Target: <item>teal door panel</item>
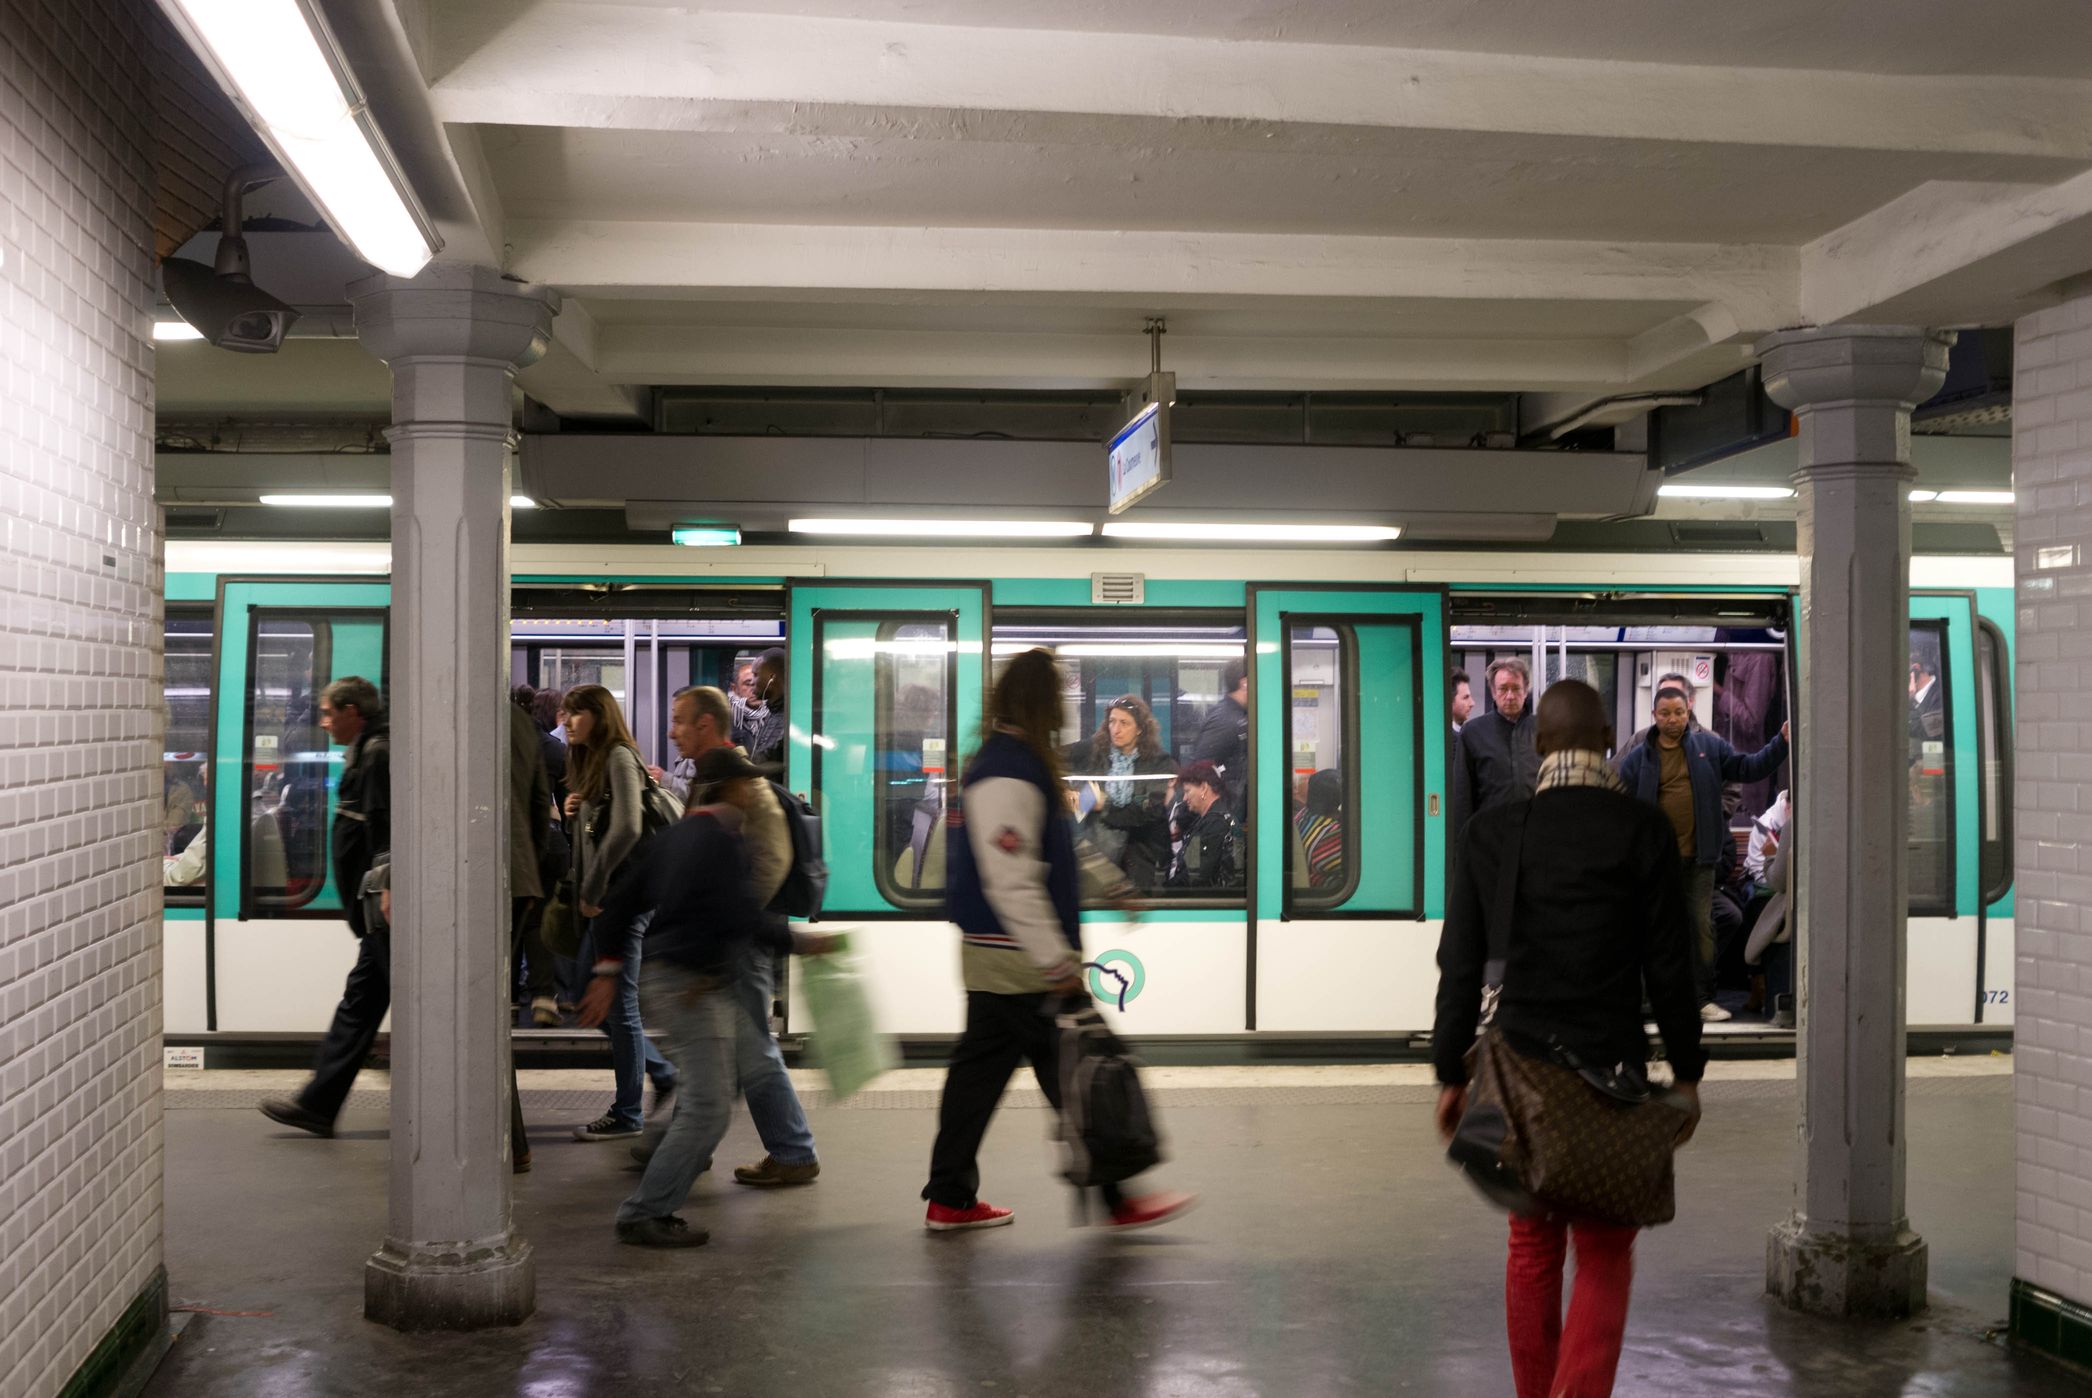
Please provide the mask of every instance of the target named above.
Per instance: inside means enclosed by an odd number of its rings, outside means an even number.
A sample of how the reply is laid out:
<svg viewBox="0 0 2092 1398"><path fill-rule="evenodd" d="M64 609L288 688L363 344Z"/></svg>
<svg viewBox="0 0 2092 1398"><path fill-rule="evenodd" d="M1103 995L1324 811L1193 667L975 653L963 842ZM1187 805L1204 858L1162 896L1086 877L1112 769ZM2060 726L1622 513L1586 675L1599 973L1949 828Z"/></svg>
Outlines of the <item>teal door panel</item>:
<svg viewBox="0 0 2092 1398"><path fill-rule="evenodd" d="M943 916L941 810L955 784L958 766L980 730L987 672L987 596L983 584L827 583L792 587L788 610L789 683L794 714L788 737L787 781L792 790L809 794L821 814L830 876L824 916Z"/></svg>
<svg viewBox="0 0 2092 1398"><path fill-rule="evenodd" d="M1909 602L1913 629L1936 627L1941 640L1942 684L1947 725L1941 744L1946 759L1945 790L1951 807L1944 812L1926 807L1927 782L1914 780L1910 827L1915 859L1929 834L1952 839L1952 886L1944 908L1933 913L1973 917L1979 910L1981 884L1979 831L1981 807L1974 634L1975 604L1969 594L1914 594ZM1936 772L1929 747L1918 755L1918 767ZM1922 911L1914 899L1913 914Z"/></svg>

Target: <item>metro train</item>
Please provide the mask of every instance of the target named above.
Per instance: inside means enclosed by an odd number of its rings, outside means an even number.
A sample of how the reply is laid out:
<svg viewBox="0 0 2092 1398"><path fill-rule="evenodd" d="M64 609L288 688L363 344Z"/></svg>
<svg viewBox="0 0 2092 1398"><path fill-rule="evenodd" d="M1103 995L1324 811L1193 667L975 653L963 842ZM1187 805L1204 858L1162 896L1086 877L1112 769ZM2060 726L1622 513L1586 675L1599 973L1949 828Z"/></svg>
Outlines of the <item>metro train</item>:
<svg viewBox="0 0 2092 1398"><path fill-rule="evenodd" d="M1230 660L1249 666L1249 749L1239 873L1217 886L1177 887L1156 870L1133 909L1085 912L1092 988L1129 1034L1242 1042L1418 1036L1430 1030L1446 884L1449 672L1515 653L1546 683L1571 674L1600 688L1623 735L1646 723L1657 680L1675 671L1695 679L1698 719L1746 750L1778 730L1795 684L1796 562L1786 555L907 546L690 548L557 544L513 549L512 681L543 688L599 681L620 695L650 762L666 758L664 700L684 683L730 684L738 663L773 645L789 653L789 782L821 811L831 877L823 922L854 928L881 1027L902 1036L947 1036L962 1026L956 938L941 916L942 811L975 734L998 656L1050 645L1068 673L1066 740L1088 740L1122 694L1142 698L1170 763L1188 760ZM166 853L206 839L199 880L166 889L166 1034L193 1043L321 1032L354 956L328 869L326 829L341 757L315 725L318 693L351 672L386 682L389 553L383 544L176 542L166 558ZM2011 559L1919 557L1912 566L1911 651L1937 673L1939 718L1912 739L1907 1008L1911 1026L1988 1030L2012 1024ZM1078 811L1105 800L1111 776L1076 762ZM1789 778L1741 792L1740 830ZM1318 859L1303 857L1309 784L1317 786ZM1739 1020L1714 1031L1773 1036L1769 1024Z"/></svg>

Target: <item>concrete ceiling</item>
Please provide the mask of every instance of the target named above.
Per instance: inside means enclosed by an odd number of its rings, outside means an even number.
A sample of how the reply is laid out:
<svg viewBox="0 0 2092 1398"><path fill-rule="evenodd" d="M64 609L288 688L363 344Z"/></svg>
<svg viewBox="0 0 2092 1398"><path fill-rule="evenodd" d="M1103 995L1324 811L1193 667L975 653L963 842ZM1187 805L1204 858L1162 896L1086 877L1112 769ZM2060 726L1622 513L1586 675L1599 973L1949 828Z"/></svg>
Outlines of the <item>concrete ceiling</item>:
<svg viewBox="0 0 2092 1398"><path fill-rule="evenodd" d="M638 418L652 384L1111 387L1145 370L1144 316L1168 316L1165 361L1186 388L1546 391L1559 403L1703 385L1746 364L1755 337L1781 325L1875 320L1960 325L2008 322L2092 268L2092 7L2078 0L1759 1L1682 7L1674 0L1157 0L730 0L727 8L588 0L322 0L380 118L457 259L486 262L563 291L557 355L526 378L526 389L566 415ZM178 385L185 405L218 391L201 376Z"/></svg>

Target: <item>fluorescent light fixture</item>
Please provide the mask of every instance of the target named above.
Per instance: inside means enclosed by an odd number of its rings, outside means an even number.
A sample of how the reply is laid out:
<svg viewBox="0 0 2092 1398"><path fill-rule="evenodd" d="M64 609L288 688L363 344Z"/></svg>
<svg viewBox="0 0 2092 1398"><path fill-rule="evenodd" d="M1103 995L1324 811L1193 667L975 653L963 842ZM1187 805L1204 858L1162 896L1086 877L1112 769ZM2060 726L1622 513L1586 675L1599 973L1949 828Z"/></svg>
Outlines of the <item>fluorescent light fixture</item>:
<svg viewBox="0 0 2092 1398"><path fill-rule="evenodd" d="M1272 523L1212 523L1145 521L1113 521L1102 526L1105 537L1192 542L1333 543L1389 542L1400 537L1399 526Z"/></svg>
<svg viewBox="0 0 2092 1398"><path fill-rule="evenodd" d="M737 546L742 539L738 527L719 525L677 526L671 532L672 542L678 545L696 547L722 547Z"/></svg>
<svg viewBox="0 0 2092 1398"><path fill-rule="evenodd" d="M2015 493L2010 490L1941 490L1937 498L1939 503L1946 504L2004 506L2014 505L2016 498Z"/></svg>
<svg viewBox="0 0 2092 1398"><path fill-rule="evenodd" d="M824 641L824 651L830 658L840 660L867 660L881 655L918 658L939 658L953 654L979 656L983 645L977 640L954 641L931 638L909 638L883 640L867 637L846 637Z"/></svg>
<svg viewBox="0 0 2092 1398"><path fill-rule="evenodd" d="M537 508L537 501L531 497L519 494L510 496L510 505L512 509L532 509Z"/></svg>
<svg viewBox="0 0 2092 1398"><path fill-rule="evenodd" d="M383 138L331 32L312 0L160 0L161 6L265 142L335 230L365 260L397 277L413 277L443 246Z"/></svg>
<svg viewBox="0 0 2092 1398"><path fill-rule="evenodd" d="M992 650L996 656L1014 655L1036 648L1050 649L1057 657L1075 659L1139 658L1213 659L1234 659L1243 656L1243 643L1161 642L1088 642L1057 645L1026 642L996 642Z"/></svg>
<svg viewBox="0 0 2092 1398"><path fill-rule="evenodd" d="M193 341L203 339L202 332L185 322L178 320L155 320L152 329L152 338L156 342Z"/></svg>
<svg viewBox="0 0 2092 1398"><path fill-rule="evenodd" d="M1766 500L1790 498L1796 494L1794 488L1779 486L1730 485L1702 485L1674 483L1661 485L1658 490L1659 497L1677 498L1744 500L1762 499Z"/></svg>
<svg viewBox="0 0 2092 1398"><path fill-rule="evenodd" d="M1911 503L1930 503L1936 501L1939 497L1939 492L1931 490L1913 490L1908 493L1908 498Z"/></svg>
<svg viewBox="0 0 2092 1398"><path fill-rule="evenodd" d="M961 538L1059 538L1090 537L1095 527L1088 522L1063 520L1010 520L961 518L904 519L823 517L789 519L788 530L796 534L900 538L926 537Z"/></svg>
<svg viewBox="0 0 2092 1398"><path fill-rule="evenodd" d="M390 508L393 498L388 494L358 493L354 494L262 494L259 498L261 505L268 506L303 508Z"/></svg>

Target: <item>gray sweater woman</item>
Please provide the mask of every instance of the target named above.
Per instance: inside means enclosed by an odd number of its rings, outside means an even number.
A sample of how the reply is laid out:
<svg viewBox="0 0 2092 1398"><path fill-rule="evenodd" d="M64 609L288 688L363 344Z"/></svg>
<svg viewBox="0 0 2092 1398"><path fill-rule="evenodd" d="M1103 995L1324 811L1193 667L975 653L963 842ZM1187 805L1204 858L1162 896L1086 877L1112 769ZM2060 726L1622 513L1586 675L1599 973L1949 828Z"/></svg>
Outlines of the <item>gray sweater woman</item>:
<svg viewBox="0 0 2092 1398"><path fill-rule="evenodd" d="M573 842L578 900L585 910L604 906L612 881L626 865L642 837L647 777L637 750L622 743L611 751L605 769L605 790L594 800L582 800Z"/></svg>

